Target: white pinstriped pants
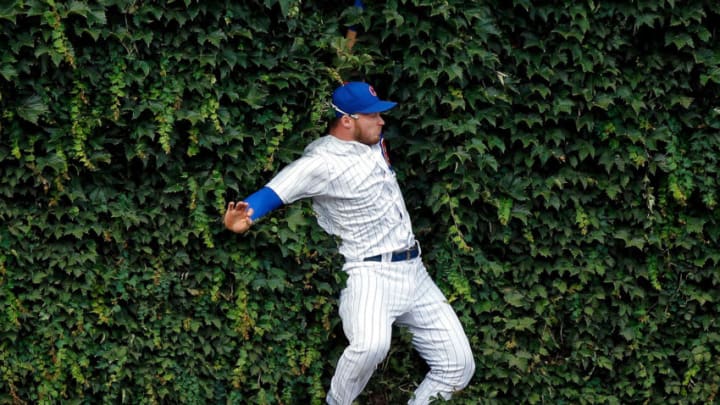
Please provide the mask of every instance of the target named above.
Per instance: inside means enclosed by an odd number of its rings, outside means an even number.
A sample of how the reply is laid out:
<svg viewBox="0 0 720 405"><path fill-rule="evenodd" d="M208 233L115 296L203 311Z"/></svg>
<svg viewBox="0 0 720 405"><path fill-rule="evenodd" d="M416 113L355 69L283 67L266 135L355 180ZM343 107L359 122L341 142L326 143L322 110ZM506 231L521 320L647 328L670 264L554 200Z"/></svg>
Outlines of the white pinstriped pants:
<svg viewBox="0 0 720 405"><path fill-rule="evenodd" d="M344 331L349 343L338 363L327 398L329 405L349 405L363 390L377 366L386 356L390 347L393 322L407 327L413 336L412 341L414 347L429 365L430 370L408 403L415 405L428 404L431 398L440 396L445 399L450 399L452 393L466 387L474 373L475 365L468 340L454 311L427 272L420 257L410 260L395 262L354 262L345 264L344 269L349 275L346 288L341 292L339 311Z"/></svg>

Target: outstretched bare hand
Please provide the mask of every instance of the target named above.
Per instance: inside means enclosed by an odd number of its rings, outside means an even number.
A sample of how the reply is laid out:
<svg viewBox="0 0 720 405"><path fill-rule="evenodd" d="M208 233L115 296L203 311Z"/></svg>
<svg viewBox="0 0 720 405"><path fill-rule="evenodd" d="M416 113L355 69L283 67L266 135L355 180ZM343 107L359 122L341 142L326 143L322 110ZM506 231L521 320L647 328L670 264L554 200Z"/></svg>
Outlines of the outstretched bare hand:
<svg viewBox="0 0 720 405"><path fill-rule="evenodd" d="M253 213L253 209L249 207L248 203L242 201L238 202L229 202L224 218L224 223L227 229L236 233L244 233L249 229L253 222L251 216Z"/></svg>

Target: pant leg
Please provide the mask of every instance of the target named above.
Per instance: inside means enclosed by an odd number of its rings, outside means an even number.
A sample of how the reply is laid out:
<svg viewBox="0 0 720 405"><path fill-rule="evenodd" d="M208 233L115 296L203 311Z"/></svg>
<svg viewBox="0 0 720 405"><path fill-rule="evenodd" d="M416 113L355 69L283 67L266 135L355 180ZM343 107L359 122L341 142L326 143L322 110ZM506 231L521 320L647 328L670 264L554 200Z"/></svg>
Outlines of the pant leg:
<svg viewBox="0 0 720 405"><path fill-rule="evenodd" d="M347 286L341 293L339 311L344 331L349 343L338 362L327 398L328 404L349 405L363 390L379 363L386 357L391 344L392 324L397 315L393 314L393 280L384 276L381 264L374 264L369 266L348 270Z"/></svg>
<svg viewBox="0 0 720 405"><path fill-rule="evenodd" d="M439 397L449 400L453 392L461 390L467 386L475 371L475 365L468 339L456 314L440 290L427 273L422 263L418 260L416 293L415 298L416 302L411 311L398 318L398 323L407 326L413 336L412 342L415 348L428 364L430 369L409 403L414 405L427 404L431 398Z"/></svg>

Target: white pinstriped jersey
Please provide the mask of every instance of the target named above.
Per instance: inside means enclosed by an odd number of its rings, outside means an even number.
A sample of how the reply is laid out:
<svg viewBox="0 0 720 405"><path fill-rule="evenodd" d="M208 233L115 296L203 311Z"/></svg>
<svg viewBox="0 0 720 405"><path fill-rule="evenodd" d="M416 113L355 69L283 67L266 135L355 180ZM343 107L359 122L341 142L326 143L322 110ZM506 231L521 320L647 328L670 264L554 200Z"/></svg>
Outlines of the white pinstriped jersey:
<svg viewBox="0 0 720 405"><path fill-rule="evenodd" d="M359 261L366 257L413 247L415 242L411 223L395 174L389 167L382 153L380 143L370 146L354 141L343 141L331 135L327 135L316 140L306 147L303 156L280 171L267 185L287 204L303 198L312 198L319 225L328 233L340 237L339 251L349 261Z"/></svg>

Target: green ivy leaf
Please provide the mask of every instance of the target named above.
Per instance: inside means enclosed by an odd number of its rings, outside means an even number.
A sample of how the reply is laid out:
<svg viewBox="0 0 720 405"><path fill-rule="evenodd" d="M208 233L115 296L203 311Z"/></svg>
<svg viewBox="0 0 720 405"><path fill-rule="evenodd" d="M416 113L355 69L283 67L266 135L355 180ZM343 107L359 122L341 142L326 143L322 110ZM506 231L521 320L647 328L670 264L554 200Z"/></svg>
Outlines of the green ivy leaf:
<svg viewBox="0 0 720 405"><path fill-rule="evenodd" d="M671 44L675 46L678 51L686 47L691 48L695 48L694 42L692 38L689 34L683 32L677 33L668 32L665 36L665 47Z"/></svg>
<svg viewBox="0 0 720 405"><path fill-rule="evenodd" d="M32 96L28 97L21 101L16 110L18 115L25 120L37 125L39 118L47 114L49 110L48 106L37 94Z"/></svg>

